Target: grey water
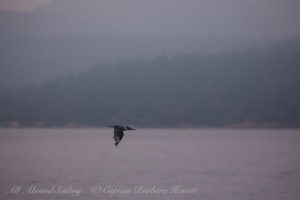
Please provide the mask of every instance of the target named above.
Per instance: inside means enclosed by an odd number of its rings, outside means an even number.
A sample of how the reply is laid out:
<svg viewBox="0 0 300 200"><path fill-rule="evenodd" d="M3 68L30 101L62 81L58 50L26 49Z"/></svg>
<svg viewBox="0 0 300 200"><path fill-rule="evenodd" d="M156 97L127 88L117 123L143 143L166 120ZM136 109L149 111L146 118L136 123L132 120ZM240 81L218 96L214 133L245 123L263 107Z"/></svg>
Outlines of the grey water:
<svg viewBox="0 0 300 200"><path fill-rule="evenodd" d="M117 147L113 146L112 130L92 128L64 129L47 128L35 129L4 129L0 130L0 199L133 199L172 199L235 200L251 199L258 200L291 200L300 199L300 130L242 129L139 129L126 135Z"/></svg>

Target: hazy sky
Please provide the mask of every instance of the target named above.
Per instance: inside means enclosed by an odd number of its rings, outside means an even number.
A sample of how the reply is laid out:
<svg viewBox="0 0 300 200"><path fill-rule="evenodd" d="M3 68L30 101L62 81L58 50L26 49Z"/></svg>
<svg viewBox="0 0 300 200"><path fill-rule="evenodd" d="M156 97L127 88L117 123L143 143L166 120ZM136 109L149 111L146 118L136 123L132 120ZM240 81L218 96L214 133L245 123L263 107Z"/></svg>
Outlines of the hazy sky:
<svg viewBox="0 0 300 200"><path fill-rule="evenodd" d="M241 48L257 44L261 45L274 39L283 38L300 34L300 0L0 0L0 87L16 84L22 85L31 82L44 80L62 74L83 70L96 64L113 62L124 59L145 58L151 58L163 54L172 55L195 52L206 53L227 51L236 48Z"/></svg>
<svg viewBox="0 0 300 200"><path fill-rule="evenodd" d="M24 11L28 12L33 10L39 7L51 2L53 0L0 0L0 9L11 11L17 11L24 12Z"/></svg>
<svg viewBox="0 0 300 200"><path fill-rule="evenodd" d="M96 34L138 36L142 35L159 36L187 36L198 37L211 35L247 38L264 37L282 37L293 35L300 33L300 0L51 0L0 0L0 9L18 11L30 13L36 18L41 19L41 21L35 22L39 27L46 26L48 32L64 34Z"/></svg>

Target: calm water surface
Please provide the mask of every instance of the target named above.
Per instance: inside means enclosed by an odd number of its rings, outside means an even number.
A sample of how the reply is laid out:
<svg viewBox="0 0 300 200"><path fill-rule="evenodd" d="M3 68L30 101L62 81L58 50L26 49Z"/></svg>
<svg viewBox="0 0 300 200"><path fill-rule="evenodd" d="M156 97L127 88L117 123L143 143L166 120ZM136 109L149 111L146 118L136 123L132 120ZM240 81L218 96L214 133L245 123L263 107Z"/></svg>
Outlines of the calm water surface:
<svg viewBox="0 0 300 200"><path fill-rule="evenodd" d="M112 129L0 129L0 199L106 199L163 199L170 200L180 199L227 200L251 200L293 200L300 199L300 130L267 130L193 129L141 129L127 134L118 147L113 146Z"/></svg>

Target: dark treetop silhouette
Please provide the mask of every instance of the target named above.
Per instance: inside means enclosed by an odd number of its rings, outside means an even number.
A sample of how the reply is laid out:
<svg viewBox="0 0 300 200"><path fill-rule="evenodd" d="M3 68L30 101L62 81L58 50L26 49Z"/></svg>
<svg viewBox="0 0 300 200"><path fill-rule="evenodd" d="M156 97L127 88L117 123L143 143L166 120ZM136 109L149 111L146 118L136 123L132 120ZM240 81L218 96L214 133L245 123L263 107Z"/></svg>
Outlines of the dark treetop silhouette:
<svg viewBox="0 0 300 200"><path fill-rule="evenodd" d="M108 126L114 128L114 137L113 137L115 141L115 146L117 146L120 142L122 139L124 135L124 131L131 130L136 130L128 126L114 125L110 125L112 126Z"/></svg>

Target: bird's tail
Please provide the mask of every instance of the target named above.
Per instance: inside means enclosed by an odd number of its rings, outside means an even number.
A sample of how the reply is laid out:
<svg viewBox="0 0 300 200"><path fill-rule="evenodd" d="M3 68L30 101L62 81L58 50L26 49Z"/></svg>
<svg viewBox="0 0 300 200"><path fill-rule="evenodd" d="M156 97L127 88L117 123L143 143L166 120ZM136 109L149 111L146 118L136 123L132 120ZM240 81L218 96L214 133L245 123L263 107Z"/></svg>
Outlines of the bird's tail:
<svg viewBox="0 0 300 200"><path fill-rule="evenodd" d="M120 138L118 136L114 136L115 144L116 147L120 142Z"/></svg>

